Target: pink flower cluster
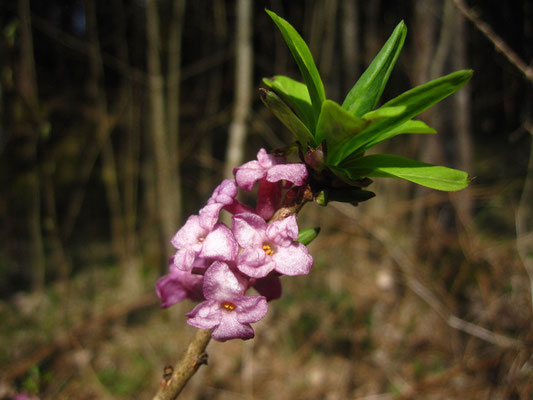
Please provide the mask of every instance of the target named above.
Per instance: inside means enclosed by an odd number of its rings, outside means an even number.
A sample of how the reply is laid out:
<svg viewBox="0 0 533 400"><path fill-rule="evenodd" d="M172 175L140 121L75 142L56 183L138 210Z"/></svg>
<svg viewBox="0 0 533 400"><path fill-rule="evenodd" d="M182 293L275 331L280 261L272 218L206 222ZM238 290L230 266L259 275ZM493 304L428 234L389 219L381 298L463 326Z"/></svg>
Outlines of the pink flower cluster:
<svg viewBox="0 0 533 400"><path fill-rule="evenodd" d="M225 180L216 188L206 204L197 215L192 215L171 240L177 251L170 261L170 273L159 279L156 285L156 291L162 302L162 307L168 307L185 299L201 302L188 315L188 324L203 329L211 329L213 338L220 341L236 338L249 339L255 335L250 324L258 321L265 316L268 306L267 302L281 297L280 275L296 276L308 274L314 262L305 246L296 241L299 232L295 214L272 223L267 222L281 205L283 191L295 186L301 186L306 183L308 175L305 165L300 163L286 163L284 158L271 155L261 148L256 159L234 169L235 180ZM258 181L257 203L255 210L236 199L239 187L250 192ZM219 214L223 209L233 214L232 229L219 221ZM251 286L258 292L258 296L245 294Z"/></svg>

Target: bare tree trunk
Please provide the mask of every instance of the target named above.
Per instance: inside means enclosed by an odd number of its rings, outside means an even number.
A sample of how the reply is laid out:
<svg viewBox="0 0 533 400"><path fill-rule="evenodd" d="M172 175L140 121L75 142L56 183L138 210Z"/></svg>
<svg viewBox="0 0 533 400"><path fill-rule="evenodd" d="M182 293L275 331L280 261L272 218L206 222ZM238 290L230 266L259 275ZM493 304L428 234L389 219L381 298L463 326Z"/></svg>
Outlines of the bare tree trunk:
<svg viewBox="0 0 533 400"><path fill-rule="evenodd" d="M216 169L213 154L213 135L208 133L203 141L203 145L199 148L199 156L202 163L202 167L200 171L200 175L198 188L201 198L207 198L213 190L213 175ZM213 0L213 9L213 25L212 36L209 41L216 48L223 48L227 40L228 34L226 5L223 0ZM224 70L219 68L210 75L204 113L207 118L214 115L220 110L221 98L224 81Z"/></svg>
<svg viewBox="0 0 533 400"><path fill-rule="evenodd" d="M27 136L28 156L34 166L27 176L28 196L30 200L28 207L28 231L30 238L30 262L32 274L32 284L34 290L42 290L44 286L45 274L45 260L41 226L41 195L39 173L39 165L37 157L37 152L39 140L39 133L36 127L30 126L22 120L21 124L26 125L27 131L23 133ZM33 40L31 26L31 17L29 0L18 0L18 10L20 22L20 63L19 78L17 82L19 92L30 113L38 113L38 99L34 57Z"/></svg>
<svg viewBox="0 0 533 400"><path fill-rule="evenodd" d="M232 169L242 163L244 156L244 147L247 130L246 124L251 106L251 99L253 71L253 67L252 30L251 26L252 18L252 0L238 0L236 4L237 10L237 38L236 57L235 80L235 97L233 113L233 120L230 126L228 143L226 155L226 163L224 171L224 175L227 179L233 176Z"/></svg>
<svg viewBox="0 0 533 400"><path fill-rule="evenodd" d="M167 119L168 146L170 150L169 159L173 173L171 175L174 180L175 192L175 197L173 200L177 222L181 220L182 199L181 192L181 175L179 171L179 108L181 65L181 55L182 31L184 20L186 0L174 0L172 6L172 17L170 21L170 30L168 42L168 66L167 70L168 78L166 109Z"/></svg>
<svg viewBox="0 0 533 400"><path fill-rule="evenodd" d="M105 90L102 86L103 82L103 67L98 36L96 11L94 0L86 0L84 3L87 22L87 28L89 43L89 65L90 77L88 80L88 89L95 102L96 113L97 117L95 121L97 136L102 137L106 137L102 151L102 175L106 191L110 213L111 231L112 245L114 253L120 265L124 265L126 257L123 220L116 168L112 145L110 138L111 128L107 123L108 117L108 109L107 98Z"/></svg>
<svg viewBox="0 0 533 400"><path fill-rule="evenodd" d="M437 21L435 17L435 11L438 7L436 0L416 0L415 5L415 14L414 31L415 45L413 50L416 55L411 78L414 87L430 80L431 74L439 74L443 69L449 49L448 31L451 29L450 20L443 20L439 37L439 43L435 46L435 41ZM412 244L414 249L421 249L424 237L424 229L429 217L427 208L421 203L413 209L412 220ZM439 151L437 137L423 137L419 151L421 160L436 164ZM438 130L440 122L432 111L421 114L423 120ZM427 189L418 185L415 190L415 197L419 198L428 193ZM416 149L420 139L414 135L413 139ZM442 56L436 56L443 52Z"/></svg>
<svg viewBox="0 0 533 400"><path fill-rule="evenodd" d="M343 52L343 77L342 88L344 93L347 93L359 77L359 70L358 66L360 54L359 39L359 28L358 24L359 14L359 4L358 0L342 0L341 7L342 40Z"/></svg>
<svg viewBox="0 0 533 400"><path fill-rule="evenodd" d="M470 131L470 98L471 94L470 87L467 85L459 91L453 96L454 111L453 130L455 138L456 154L458 155L457 166L460 170L471 171L472 163L472 153L473 149ZM465 19L454 7L455 21L454 38L452 56L452 64L454 70L464 69L467 64L467 46L466 23ZM458 215L463 225L469 226L472 221L472 216L473 202L470 189L466 189L457 193L456 202ZM446 1L453 8L451 0Z"/></svg>
<svg viewBox="0 0 533 400"><path fill-rule="evenodd" d="M380 23L379 18L380 0L374 0L367 3L365 8L366 12L365 18L367 23L365 30L364 42L365 48L365 63L367 67L374 58L379 50L380 46L380 37L379 33L380 31L379 27Z"/></svg>
<svg viewBox="0 0 533 400"><path fill-rule="evenodd" d="M118 102L121 109L125 110L119 121L126 133L124 150L119 164L123 183L122 198L123 219L125 247L128 259L139 259L139 253L137 249L138 241L136 229L137 217L137 210L140 162L139 158L140 144L141 108L139 104L141 96L137 95L140 90L129 76L124 76ZM130 65L127 38L125 12L122 0L113 0L113 9L115 17L116 37L115 43L119 60L125 65ZM128 262L136 265L138 261Z"/></svg>
<svg viewBox="0 0 533 400"><path fill-rule="evenodd" d="M164 86L160 63L160 55L159 50L161 46L158 10L156 0L147 0L146 4L147 32L147 61L149 77L150 128L153 144L155 171L155 183L158 217L165 254L169 256L174 252L170 242L178 226L178 217L175 206L176 195L174 166L171 162L170 152L175 150L169 148L169 142L166 121Z"/></svg>
<svg viewBox="0 0 533 400"><path fill-rule="evenodd" d="M320 69L321 74L326 86L326 90L330 97L335 99L338 98L339 90L338 83L339 79L338 74L333 73L335 67L340 63L334 62L335 56L336 28L336 21L338 6L338 0L330 0L325 7L324 12L324 30L321 38Z"/></svg>

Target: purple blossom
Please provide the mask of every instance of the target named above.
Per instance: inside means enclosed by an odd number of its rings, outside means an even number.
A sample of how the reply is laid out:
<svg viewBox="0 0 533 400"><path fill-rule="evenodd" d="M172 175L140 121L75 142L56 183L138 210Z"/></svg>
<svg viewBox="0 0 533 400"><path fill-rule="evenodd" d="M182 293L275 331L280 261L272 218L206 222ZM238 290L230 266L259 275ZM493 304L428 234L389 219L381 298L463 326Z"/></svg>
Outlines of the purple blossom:
<svg viewBox="0 0 533 400"><path fill-rule="evenodd" d="M234 169L235 180L238 186L250 192L254 185L258 180L265 179L269 182L277 182L284 180L291 182L295 185L300 186L304 184L308 176L307 170L304 164L300 163L292 163L286 164L284 157L276 157L267 153L265 149L260 149L257 155L257 159L246 163L241 166Z"/></svg>
<svg viewBox="0 0 533 400"><path fill-rule="evenodd" d="M199 257L212 260L227 261L233 261L237 255L238 246L230 229L223 224L219 223L209 226L202 226L200 217L196 215L192 215L188 219L184 226L176 233L171 242L178 250L174 258L174 265L183 270L188 271L192 269L195 262Z"/></svg>
<svg viewBox="0 0 533 400"><path fill-rule="evenodd" d="M237 258L237 268L244 274L253 278L261 278L266 276L274 270L281 274L293 276L308 274L313 264L313 259L305 246L297 242L298 230L295 214L284 219L267 225L266 221L258 215L251 213L243 213L233 216L233 230L236 240L243 249Z"/></svg>
<svg viewBox="0 0 533 400"><path fill-rule="evenodd" d="M269 274L269 275L263 278L254 279L252 287L256 289L259 294L266 297L267 301L275 300L280 298L282 294L282 287L281 282L279 276Z"/></svg>
<svg viewBox="0 0 533 400"><path fill-rule="evenodd" d="M220 342L235 338L248 339L254 337L254 332L250 324L258 321L264 317L268 308L266 298L262 296L244 296L248 286L248 279L238 273L231 270L228 264L216 260L204 274L203 293L206 300L198 305L188 315L188 324L201 329L212 329L212 337Z"/></svg>
<svg viewBox="0 0 533 400"><path fill-rule="evenodd" d="M158 280L156 284L156 292L161 301L161 308L166 308L178 303L187 298L193 301L200 301L204 300L202 292L203 280L203 276L194 274L190 272L183 271L171 264L169 274L165 275Z"/></svg>

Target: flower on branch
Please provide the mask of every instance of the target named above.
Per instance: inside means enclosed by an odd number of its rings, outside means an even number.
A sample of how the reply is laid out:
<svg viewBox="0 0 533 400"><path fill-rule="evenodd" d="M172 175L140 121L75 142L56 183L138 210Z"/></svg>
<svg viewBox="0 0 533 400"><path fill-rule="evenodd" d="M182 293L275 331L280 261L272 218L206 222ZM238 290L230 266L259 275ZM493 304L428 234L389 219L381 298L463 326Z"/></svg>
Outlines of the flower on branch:
<svg viewBox="0 0 533 400"><path fill-rule="evenodd" d="M281 274L291 276L308 274L313 264L313 259L305 246L295 241L298 236L298 228L294 214L282 220L267 224L265 220L256 214L248 213L234 215L233 222L233 229L236 240L242 248L237 260L237 268L246 275L255 278L261 278L266 276L274 270Z"/></svg>
<svg viewBox="0 0 533 400"><path fill-rule="evenodd" d="M222 223L216 223L211 226L201 224L202 220L198 215L192 215L188 219L184 226L180 229L172 239L172 243L178 250L174 258L174 265L183 270L188 271L192 269L195 262L198 258L225 261L230 261L236 258L238 250L238 246L230 229Z"/></svg>
<svg viewBox="0 0 533 400"><path fill-rule="evenodd" d="M187 298L193 301L201 301L204 299L202 294L203 282L203 276L184 271L176 267L171 259L170 273L160 278L156 284L156 292L161 301L161 308L166 308L178 303Z"/></svg>
<svg viewBox="0 0 533 400"><path fill-rule="evenodd" d="M216 260L204 274L203 294L206 300L198 305L189 313L187 323L201 329L212 329L212 337L220 342L235 338L249 339L254 337L254 332L250 324L258 321L266 315L268 305L265 296L246 296L245 293L248 287L248 279L237 272L232 271L228 264Z"/></svg>

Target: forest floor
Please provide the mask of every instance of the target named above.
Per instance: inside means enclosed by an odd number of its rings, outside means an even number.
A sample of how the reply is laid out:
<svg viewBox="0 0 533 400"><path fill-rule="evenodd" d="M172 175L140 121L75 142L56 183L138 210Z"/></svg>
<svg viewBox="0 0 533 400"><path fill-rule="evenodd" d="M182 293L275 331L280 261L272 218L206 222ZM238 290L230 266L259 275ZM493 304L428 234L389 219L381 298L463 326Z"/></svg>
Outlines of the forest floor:
<svg viewBox="0 0 533 400"><path fill-rule="evenodd" d="M183 393L183 398L223 400L236 399L451 399L533 399L533 346L532 304L528 276L518 256L512 235L491 233L478 227L505 207L503 202L478 212L477 228L434 235L423 240L423 253L410 250L407 227L393 228L389 221L399 215L371 212L365 207L333 206L324 211L310 206L300 217L302 227L321 225L322 232L309 248L316 261L309 277L283 278L283 298L271 303L267 317L255 325L256 338L249 341L211 342L208 347L209 361L193 378ZM162 311L152 288L157 278L154 268L145 267L142 289L134 293L121 290L121 280L117 267L111 264L85 268L66 283L50 286L42 293L20 293L0 304L0 397L8 398L17 392L35 393L41 399L150 399L158 388L165 365L174 363L196 331L185 323L185 314L194 304L186 302Z"/></svg>

